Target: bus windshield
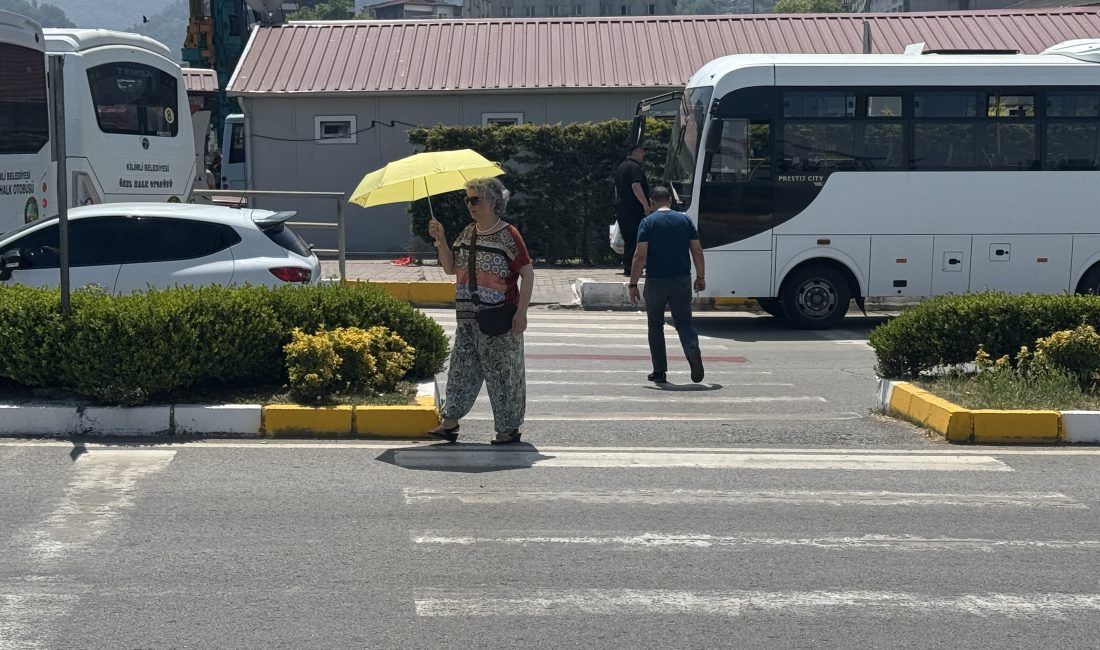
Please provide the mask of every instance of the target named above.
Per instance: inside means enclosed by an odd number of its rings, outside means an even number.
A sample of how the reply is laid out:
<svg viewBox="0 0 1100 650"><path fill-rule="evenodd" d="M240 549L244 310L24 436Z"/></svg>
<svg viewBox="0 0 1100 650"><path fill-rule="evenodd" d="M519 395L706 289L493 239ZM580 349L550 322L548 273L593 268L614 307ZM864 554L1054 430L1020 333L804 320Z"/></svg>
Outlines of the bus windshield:
<svg viewBox="0 0 1100 650"><path fill-rule="evenodd" d="M0 154L31 154L39 152L49 142L49 131L46 86L45 58L42 51L3 42L0 46Z"/></svg>
<svg viewBox="0 0 1100 650"><path fill-rule="evenodd" d="M671 129L669 152L665 167L664 181L677 196L680 209L686 209L691 203L697 155L699 150L703 127L708 111L713 89L710 86L686 90L681 105Z"/></svg>

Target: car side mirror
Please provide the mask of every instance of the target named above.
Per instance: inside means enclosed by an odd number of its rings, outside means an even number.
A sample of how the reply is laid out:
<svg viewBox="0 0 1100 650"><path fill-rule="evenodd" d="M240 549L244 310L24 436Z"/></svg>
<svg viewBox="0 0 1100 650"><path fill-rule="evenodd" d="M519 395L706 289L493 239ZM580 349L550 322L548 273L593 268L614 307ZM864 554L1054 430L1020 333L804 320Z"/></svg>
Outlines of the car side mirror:
<svg viewBox="0 0 1100 650"><path fill-rule="evenodd" d="M10 279L14 270L21 268L23 261L21 256L18 250L9 250L0 257L0 281L6 281Z"/></svg>

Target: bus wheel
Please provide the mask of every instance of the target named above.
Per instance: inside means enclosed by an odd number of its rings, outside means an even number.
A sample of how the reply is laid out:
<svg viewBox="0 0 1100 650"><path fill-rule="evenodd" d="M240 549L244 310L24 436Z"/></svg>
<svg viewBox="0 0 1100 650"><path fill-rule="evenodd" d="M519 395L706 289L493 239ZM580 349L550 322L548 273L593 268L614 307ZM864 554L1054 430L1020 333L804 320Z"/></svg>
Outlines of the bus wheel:
<svg viewBox="0 0 1100 650"><path fill-rule="evenodd" d="M774 298L758 298L756 301L762 310L771 316L781 319L785 319L786 317L781 300Z"/></svg>
<svg viewBox="0 0 1100 650"><path fill-rule="evenodd" d="M1082 277L1077 286L1076 291L1077 294L1093 294L1100 295L1100 265L1090 268Z"/></svg>
<svg viewBox="0 0 1100 650"><path fill-rule="evenodd" d="M850 298L850 292L848 284L842 273L828 266L816 265L797 269L787 278L781 297L782 306L789 322L798 329L828 329L840 321L847 314Z"/></svg>

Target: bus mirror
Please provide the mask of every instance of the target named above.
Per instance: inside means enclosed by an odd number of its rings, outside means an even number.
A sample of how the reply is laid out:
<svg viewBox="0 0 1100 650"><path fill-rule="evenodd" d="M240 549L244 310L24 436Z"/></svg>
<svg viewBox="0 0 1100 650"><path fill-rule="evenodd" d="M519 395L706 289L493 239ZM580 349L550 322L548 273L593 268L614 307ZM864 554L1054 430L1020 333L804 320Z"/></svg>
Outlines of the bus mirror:
<svg viewBox="0 0 1100 650"><path fill-rule="evenodd" d="M632 122L628 137L627 146L629 149L639 145L642 141L644 133L644 124L645 116L640 114L635 116Z"/></svg>

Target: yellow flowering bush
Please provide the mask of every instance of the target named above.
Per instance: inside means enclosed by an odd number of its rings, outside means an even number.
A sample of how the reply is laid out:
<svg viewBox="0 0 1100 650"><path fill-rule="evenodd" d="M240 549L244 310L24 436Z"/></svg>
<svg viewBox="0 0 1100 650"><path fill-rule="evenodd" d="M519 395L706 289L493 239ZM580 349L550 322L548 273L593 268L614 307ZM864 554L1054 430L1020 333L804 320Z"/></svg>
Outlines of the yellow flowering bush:
<svg viewBox="0 0 1100 650"><path fill-rule="evenodd" d="M1074 376L1082 386L1087 386L1100 371L1100 335L1092 325L1082 324L1072 330L1063 330L1037 340L1032 363L1036 366L1057 369Z"/></svg>
<svg viewBox="0 0 1100 650"><path fill-rule="evenodd" d="M400 336L384 327L376 326L366 329L351 327L321 330L314 334L307 334L299 329L294 330L291 342L284 347L290 386L295 395L309 401L325 400L341 393L389 392L394 390L398 381L412 369L415 361L415 349L407 344Z"/></svg>

